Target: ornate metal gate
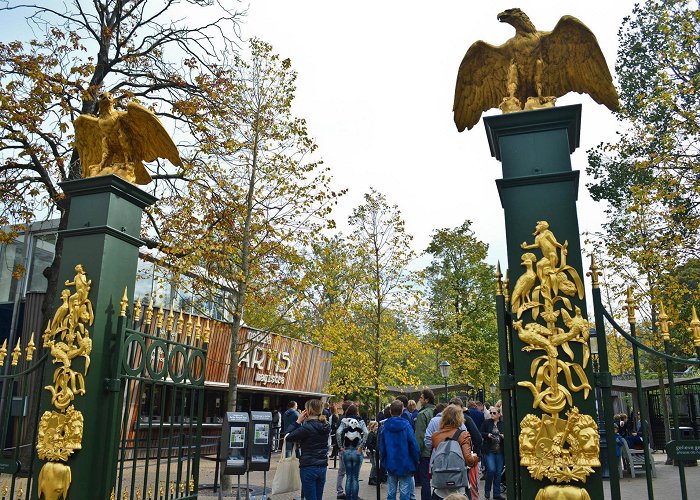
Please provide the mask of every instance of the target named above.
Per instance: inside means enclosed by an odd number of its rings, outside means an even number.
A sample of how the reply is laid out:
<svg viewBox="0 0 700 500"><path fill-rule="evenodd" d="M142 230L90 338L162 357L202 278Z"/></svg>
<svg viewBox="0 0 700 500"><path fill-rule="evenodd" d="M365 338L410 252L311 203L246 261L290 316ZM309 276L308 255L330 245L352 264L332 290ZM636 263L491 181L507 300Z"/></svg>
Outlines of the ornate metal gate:
<svg viewBox="0 0 700 500"><path fill-rule="evenodd" d="M34 353L35 349L34 334L24 348L20 339L8 355L7 339L0 348L0 369L3 373L0 377L0 389L2 393L0 400L0 442L2 453L0 460L0 499L28 499L32 488L32 478L34 469L37 465L35 449L38 420L39 396L36 388L40 385L43 370L48 353L35 360Z"/></svg>
<svg viewBox="0 0 700 500"><path fill-rule="evenodd" d="M114 498L144 499L148 498L169 499L196 499L198 489L201 433L204 398L205 363L210 331L209 323L180 311L177 317L172 310L165 313L162 307L155 312L151 302L142 314L140 301L136 302L131 318L127 318L125 298L118 326L120 334L118 368L119 378L111 381L115 390L120 390L121 430L118 453L118 470Z"/></svg>

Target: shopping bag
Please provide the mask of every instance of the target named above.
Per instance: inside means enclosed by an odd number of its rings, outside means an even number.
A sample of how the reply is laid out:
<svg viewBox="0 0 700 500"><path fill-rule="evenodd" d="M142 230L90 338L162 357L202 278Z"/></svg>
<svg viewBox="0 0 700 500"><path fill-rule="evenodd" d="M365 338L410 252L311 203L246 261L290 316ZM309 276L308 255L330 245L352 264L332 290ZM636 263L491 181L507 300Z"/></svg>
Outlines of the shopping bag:
<svg viewBox="0 0 700 500"><path fill-rule="evenodd" d="M276 495L296 491L301 489L301 483L299 471L299 460L296 455L296 443L294 444L291 456L287 458L284 458L286 447L286 436L282 448L282 453L272 483L272 488L271 495Z"/></svg>

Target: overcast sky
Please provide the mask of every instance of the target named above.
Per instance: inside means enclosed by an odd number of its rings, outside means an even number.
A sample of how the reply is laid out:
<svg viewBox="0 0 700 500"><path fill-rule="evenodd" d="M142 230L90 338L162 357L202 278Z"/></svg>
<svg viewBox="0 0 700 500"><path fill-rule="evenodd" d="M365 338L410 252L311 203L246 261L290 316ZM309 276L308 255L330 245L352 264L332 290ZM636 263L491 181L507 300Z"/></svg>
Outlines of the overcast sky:
<svg viewBox="0 0 700 500"><path fill-rule="evenodd" d="M617 33L624 16L631 14L633 0L575 2L522 0L505 2L362 0L340 2L325 0L256 0L251 2L242 32L245 37L256 36L270 43L283 58L289 57L298 75L295 114L307 119L311 135L317 139L320 154L335 178L335 187L350 189L334 215L340 227L346 229L347 216L371 185L386 195L390 203L398 204L418 252L425 250L434 229L456 227L469 218L478 237L490 245L489 262L495 264L499 258L505 267L505 230L495 182L501 175L501 164L491 156L481 120L472 130L458 133L453 123L452 106L457 69L468 47L479 38L494 45L503 43L515 33L511 26L497 22L496 15L507 8L520 6L539 30L552 30L562 15L575 15L595 33L612 73L618 46ZM573 93L559 99L558 105L583 104L581 145L572 158L573 168L583 171L578 202L580 231L598 230L603 218L603 206L590 200L585 185L586 151L600 142L614 139L617 124L610 111L585 95Z"/></svg>

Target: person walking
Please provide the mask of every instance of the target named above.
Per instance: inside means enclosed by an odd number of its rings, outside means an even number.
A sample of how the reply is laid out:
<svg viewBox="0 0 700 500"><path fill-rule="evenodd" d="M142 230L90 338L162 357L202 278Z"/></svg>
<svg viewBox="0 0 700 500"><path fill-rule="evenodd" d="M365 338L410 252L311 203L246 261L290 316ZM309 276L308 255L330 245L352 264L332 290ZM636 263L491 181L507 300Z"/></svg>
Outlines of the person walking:
<svg viewBox="0 0 700 500"><path fill-rule="evenodd" d="M346 495L344 491L345 478L346 474L345 467L345 463L343 459L343 452L340 448L338 451L339 461L337 477L336 482L336 492L338 500L345 499ZM350 406L353 405L353 401L345 400L341 405L343 416L338 416L341 420L347 411ZM335 440L337 445L337 438L336 440Z"/></svg>
<svg viewBox="0 0 700 500"><path fill-rule="evenodd" d="M470 433L463 430L464 416L461 406L450 404L442 413L438 431L433 433L431 437L433 449L437 449L440 443L453 438L457 436L456 440L459 444L461 449L465 467L464 471L465 477L465 483L469 482L466 469L468 467L475 467L478 463L478 457L472 450L472 445ZM468 483L459 488L433 488L432 496L433 500L441 500L453 493L467 493Z"/></svg>
<svg viewBox="0 0 700 500"><path fill-rule="evenodd" d="M379 440L381 460L388 476L387 483L387 500L396 500L396 493L398 488L400 500L409 500L413 492L413 475L419 462L420 454L417 442L410 424L407 420L401 417L404 407L402 401L396 400L390 404L390 411L391 417L385 421Z"/></svg>
<svg viewBox="0 0 700 500"><path fill-rule="evenodd" d="M371 468L369 475L368 482L369 485L376 485L379 480L378 475L378 436L379 422L375 421L371 421L368 427L368 435L366 443L366 449L370 452Z"/></svg>
<svg viewBox="0 0 700 500"><path fill-rule="evenodd" d="M330 426L323 414L323 403L317 399L313 399L306 402L305 409L289 427L287 437L288 441L300 443L301 455L299 462L300 477L302 485L302 496L307 500L322 500L326 477L328 462L328 438L330 434Z"/></svg>
<svg viewBox="0 0 700 500"><path fill-rule="evenodd" d="M363 458L362 451L365 445L368 434L368 430L365 423L359 415L357 406L353 404L348 407L343 417L336 433L337 444L340 450L345 467L346 480L345 485L345 494L347 500L358 500L359 484L359 476Z"/></svg>
<svg viewBox="0 0 700 500"><path fill-rule="evenodd" d="M503 469L504 460L503 437L503 426L501 420L500 408L494 405L490 409L490 419L486 419L482 425L481 430L481 434L483 438L482 457L486 465L485 499L489 499L491 488L493 484L494 500L505 499L501 495L501 476Z"/></svg>
<svg viewBox="0 0 700 500"><path fill-rule="evenodd" d="M425 434L428 424L433 417L435 408L434 401L434 394L431 389L425 388L421 393L419 399L419 403L421 407L415 419L415 437L419 445L420 459L418 470L420 478L419 482L421 485L421 500L430 500L431 494L430 485L428 477L429 469L430 449L426 447L424 442Z"/></svg>

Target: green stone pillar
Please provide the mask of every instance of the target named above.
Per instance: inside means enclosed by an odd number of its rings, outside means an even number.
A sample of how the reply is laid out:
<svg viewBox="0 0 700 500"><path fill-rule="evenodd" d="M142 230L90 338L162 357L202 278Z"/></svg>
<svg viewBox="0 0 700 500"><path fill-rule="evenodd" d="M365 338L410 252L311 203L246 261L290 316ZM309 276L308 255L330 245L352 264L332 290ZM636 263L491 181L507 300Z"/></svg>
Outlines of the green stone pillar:
<svg viewBox="0 0 700 500"><path fill-rule="evenodd" d="M581 105L576 105L487 117L484 121L491 152L502 164L503 178L496 181L505 218L510 278L510 310L513 304L511 337L512 355L501 351L500 356L507 356L512 378L511 423L514 432L505 434L519 436L521 441L513 443L517 493L508 492L508 498L534 499L540 489L547 488L545 498L574 498L574 488L584 488L592 498L603 498L602 480L598 457L599 446L592 367L588 351L588 326L582 279L585 275L582 264L576 205L580 173L571 169L570 155L579 145ZM568 493L572 496L555 496Z"/></svg>
<svg viewBox="0 0 700 500"><path fill-rule="evenodd" d="M61 187L71 201L67 230L63 230L64 245L58 282L59 290L68 289L71 295L77 287L62 284L74 280L77 264L82 266L86 279L91 281L88 298L94 313L94 324L84 323L81 328L85 328L92 342L89 367L85 366L87 358L79 355L71 359L70 368L84 377L85 394L75 393L70 405L82 415L82 438L79 449L65 443L53 444L56 440L48 439L50 460L40 460L34 476L36 488L32 488L33 498L38 498L39 488L65 487L66 465L70 468L71 479L67 499L109 499L116 475L117 446L120 432L118 414L119 385L112 382L119 377L116 364L118 353L116 324L120 309L120 302L127 287L127 297L133 297L138 259L138 250L142 243L139 237L143 209L157 201L154 197L119 177L108 175L61 183ZM42 388L40 414L54 411L53 421L47 418L48 431L70 429L76 419L70 408L58 411L49 391ZM54 386L54 372L64 363L51 360L56 357L50 353L44 376L44 386ZM56 324L69 324L70 318L57 311L54 320ZM54 338L54 347L71 343L58 333ZM59 292L55 311L59 310L68 294ZM40 478L40 470L46 461L53 462ZM69 456L65 459L55 458L58 453ZM72 453L65 452L73 447Z"/></svg>

